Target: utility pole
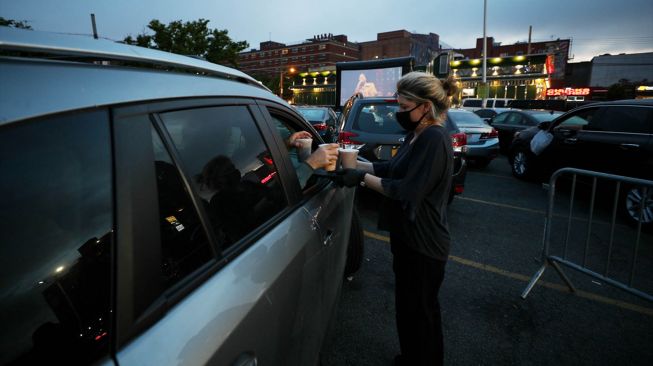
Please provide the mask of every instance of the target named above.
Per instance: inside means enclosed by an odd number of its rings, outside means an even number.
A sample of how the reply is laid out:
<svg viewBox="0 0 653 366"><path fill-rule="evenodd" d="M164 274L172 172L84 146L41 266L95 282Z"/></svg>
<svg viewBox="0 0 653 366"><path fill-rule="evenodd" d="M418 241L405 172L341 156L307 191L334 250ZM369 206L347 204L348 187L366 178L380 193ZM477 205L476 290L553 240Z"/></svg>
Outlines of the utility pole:
<svg viewBox="0 0 653 366"><path fill-rule="evenodd" d="M96 25L95 15L92 12L91 17L91 18L93 34L94 39L98 39L98 37Z"/></svg>
<svg viewBox="0 0 653 366"><path fill-rule="evenodd" d="M530 55L531 53L531 42L532 26L529 26L528 40L527 55Z"/></svg>
<svg viewBox="0 0 653 366"><path fill-rule="evenodd" d="M487 38L486 31L487 9L487 0L484 0L483 36L483 68L482 87L481 91L482 95L482 106L485 107L486 102L488 94L487 77L486 78L487 70Z"/></svg>

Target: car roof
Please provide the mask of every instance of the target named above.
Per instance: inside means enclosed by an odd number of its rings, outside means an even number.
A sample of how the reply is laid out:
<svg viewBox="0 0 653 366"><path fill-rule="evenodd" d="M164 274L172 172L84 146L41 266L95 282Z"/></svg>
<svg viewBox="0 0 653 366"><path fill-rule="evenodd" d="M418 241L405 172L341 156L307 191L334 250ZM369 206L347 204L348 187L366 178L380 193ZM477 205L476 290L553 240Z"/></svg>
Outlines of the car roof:
<svg viewBox="0 0 653 366"><path fill-rule="evenodd" d="M286 104L253 78L237 70L190 57L78 35L68 35L0 27L0 50L27 52L29 57L0 57L0 84L13 86L0 89L0 124L60 112L99 106L148 100L155 100L184 97L222 96L262 98ZM151 67L124 66L124 62L145 64ZM169 71L161 67L175 68Z"/></svg>
<svg viewBox="0 0 653 366"><path fill-rule="evenodd" d="M653 106L653 99L625 99L623 100L608 101L592 102L581 107L593 106L618 105L624 105L647 106Z"/></svg>

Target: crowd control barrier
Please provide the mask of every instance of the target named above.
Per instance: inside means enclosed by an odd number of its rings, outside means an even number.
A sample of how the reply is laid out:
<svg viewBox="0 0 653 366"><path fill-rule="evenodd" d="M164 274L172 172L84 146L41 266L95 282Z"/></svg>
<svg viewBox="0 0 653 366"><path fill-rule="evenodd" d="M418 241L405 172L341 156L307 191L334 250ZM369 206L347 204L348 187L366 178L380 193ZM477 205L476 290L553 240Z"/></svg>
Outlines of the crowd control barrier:
<svg viewBox="0 0 653 366"><path fill-rule="evenodd" d="M646 201L650 205L652 200L650 196L653 191L653 181L615 175L572 168L564 168L555 172L549 180L548 205L545 222L542 256L542 265L533 276L521 296L524 300L549 266L553 267L572 292L576 291L572 283L562 270L562 265L590 276L649 301L653 301L653 295L633 286L633 282L635 278L642 237L642 221L646 214L650 214ZM610 266L612 257L617 214L620 203L621 191L624 185L628 187L639 187L642 199L642 203L637 210L639 217L632 247L629 272L626 280L624 272L620 281L611 276ZM602 270L590 269L587 265L588 254L593 226L595 205L597 190L597 183L598 179L615 183L609 197L612 201L611 220L609 232L609 241ZM592 182L584 248L577 248L578 258L582 252L582 260L572 261L568 256L570 231L572 227L572 222L578 177L586 177ZM566 231L562 245L562 256L551 254L551 242L556 196L556 186L559 178L564 175L571 175L571 186L569 206L569 214L563 216L567 221ZM556 219L562 216L556 213Z"/></svg>

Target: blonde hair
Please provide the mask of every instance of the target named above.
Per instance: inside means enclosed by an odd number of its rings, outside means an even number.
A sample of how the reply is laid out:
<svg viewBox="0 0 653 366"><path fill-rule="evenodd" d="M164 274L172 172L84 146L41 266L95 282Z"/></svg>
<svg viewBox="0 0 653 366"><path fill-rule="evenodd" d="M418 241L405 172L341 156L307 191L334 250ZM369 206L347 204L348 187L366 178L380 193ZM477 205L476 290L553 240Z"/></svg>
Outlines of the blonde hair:
<svg viewBox="0 0 653 366"><path fill-rule="evenodd" d="M397 84L397 94L409 100L418 104L431 103L431 110L430 117L438 123L444 120L445 114L451 105L451 97L456 94L458 89L453 78L450 77L442 81L435 77L434 75L422 72L410 72L402 77Z"/></svg>

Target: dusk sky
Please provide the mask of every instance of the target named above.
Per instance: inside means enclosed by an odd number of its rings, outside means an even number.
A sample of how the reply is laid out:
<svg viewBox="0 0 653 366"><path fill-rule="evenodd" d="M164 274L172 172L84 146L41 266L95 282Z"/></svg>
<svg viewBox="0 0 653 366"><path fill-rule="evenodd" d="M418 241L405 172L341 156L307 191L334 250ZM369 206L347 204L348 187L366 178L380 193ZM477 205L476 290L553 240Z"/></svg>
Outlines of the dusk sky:
<svg viewBox="0 0 653 366"><path fill-rule="evenodd" d="M251 48L258 48L261 41L271 40L288 44L297 43L316 34L330 33L347 35L350 41L359 42L375 40L377 33L402 29L412 32L439 34L441 41L455 48L473 48L477 37L483 37L483 0L434 1L340 0L313 2L301 0L245 0L235 1L185 0L114 0L110 1L88 0L0 0L0 16L10 19L27 21L35 30L80 34L92 34L90 14L95 13L99 36L114 40L121 40L128 35L134 36L147 30L146 24L154 18L166 23L175 20L189 21L204 18L210 20L209 27L228 30L232 40L249 42ZM532 41L544 41L559 38L570 38L572 61L586 61L600 54L653 52L653 0L558 0L536 1L488 0L487 35L504 44L527 40L529 25L533 26Z"/></svg>

